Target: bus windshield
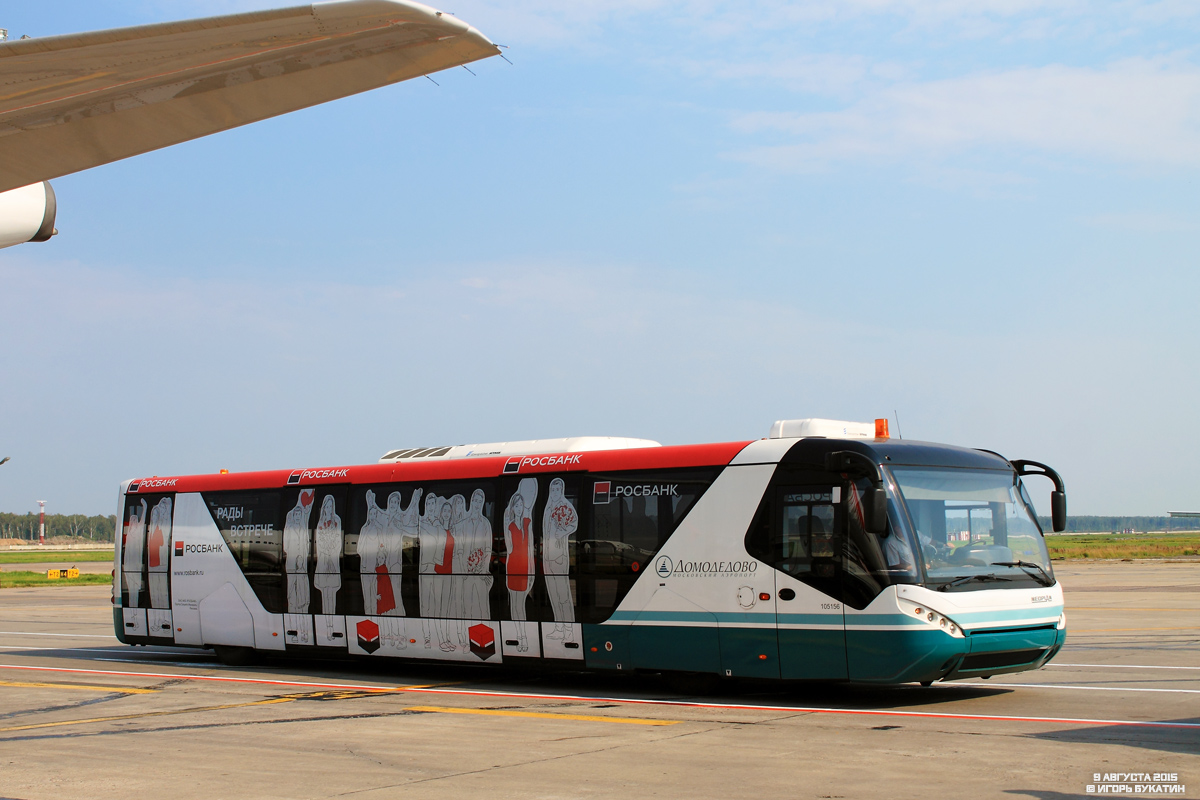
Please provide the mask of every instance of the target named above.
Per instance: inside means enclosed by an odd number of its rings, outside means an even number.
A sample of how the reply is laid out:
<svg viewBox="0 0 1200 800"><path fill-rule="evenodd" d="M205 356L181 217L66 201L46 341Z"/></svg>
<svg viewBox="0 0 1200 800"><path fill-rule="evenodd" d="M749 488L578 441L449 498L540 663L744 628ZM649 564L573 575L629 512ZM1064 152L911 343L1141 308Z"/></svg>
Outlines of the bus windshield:
<svg viewBox="0 0 1200 800"><path fill-rule="evenodd" d="M1054 581L1047 548L1033 510L1015 475L1009 471L896 467L891 470L907 511L929 587L944 591L958 591L1052 585Z"/></svg>

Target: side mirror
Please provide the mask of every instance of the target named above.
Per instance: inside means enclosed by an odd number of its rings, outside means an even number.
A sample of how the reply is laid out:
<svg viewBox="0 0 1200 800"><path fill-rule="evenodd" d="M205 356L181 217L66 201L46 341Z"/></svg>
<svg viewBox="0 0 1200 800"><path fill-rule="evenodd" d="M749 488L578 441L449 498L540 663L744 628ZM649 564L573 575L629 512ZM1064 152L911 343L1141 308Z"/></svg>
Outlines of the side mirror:
<svg viewBox="0 0 1200 800"><path fill-rule="evenodd" d="M1061 532L1065 530L1067 525L1067 509L1066 496L1065 491L1051 491L1051 508L1052 528L1054 532Z"/></svg>
<svg viewBox="0 0 1200 800"><path fill-rule="evenodd" d="M885 490L881 488L872 488L864 492L863 503L865 528L868 533L879 535L886 535L888 519L887 512L887 495Z"/></svg>
<svg viewBox="0 0 1200 800"><path fill-rule="evenodd" d="M1054 470L1048 466L1039 462L1024 460L1012 460L1011 464L1016 468L1017 474L1021 476L1032 475L1040 475L1050 478L1054 485L1054 489L1051 493L1051 513L1052 531L1057 532L1065 531L1067 522L1067 513L1065 485L1060 475Z"/></svg>

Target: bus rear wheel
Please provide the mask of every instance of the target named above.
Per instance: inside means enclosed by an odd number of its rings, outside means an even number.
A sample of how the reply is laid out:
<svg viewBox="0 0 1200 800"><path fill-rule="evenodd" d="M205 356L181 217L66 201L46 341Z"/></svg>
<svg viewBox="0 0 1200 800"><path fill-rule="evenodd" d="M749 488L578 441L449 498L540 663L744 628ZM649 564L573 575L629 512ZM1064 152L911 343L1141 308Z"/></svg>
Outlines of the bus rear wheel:
<svg viewBox="0 0 1200 800"><path fill-rule="evenodd" d="M255 649L248 647L214 645L213 648L217 657L222 664L229 666L246 666L255 662Z"/></svg>

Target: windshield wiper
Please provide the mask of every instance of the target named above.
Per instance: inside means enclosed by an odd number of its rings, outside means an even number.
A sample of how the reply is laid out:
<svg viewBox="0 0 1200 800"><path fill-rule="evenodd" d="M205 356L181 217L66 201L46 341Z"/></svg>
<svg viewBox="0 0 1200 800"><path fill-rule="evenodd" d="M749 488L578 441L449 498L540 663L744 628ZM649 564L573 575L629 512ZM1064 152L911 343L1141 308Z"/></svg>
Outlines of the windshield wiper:
<svg viewBox="0 0 1200 800"><path fill-rule="evenodd" d="M988 582L994 581L999 582L1003 581L1006 582L1011 580L1010 578L1002 577L996 575L992 573L987 574L967 575L953 580L938 587L937 591L944 591L951 587L973 581Z"/></svg>
<svg viewBox="0 0 1200 800"><path fill-rule="evenodd" d="M1015 561L1011 562L992 562L991 565L1023 568L1030 567L1035 569L1042 574L1039 576L1033 573L1025 572L1044 586L1050 586L1054 584L1054 581L1046 570L1040 565L1034 562L1020 561Z"/></svg>

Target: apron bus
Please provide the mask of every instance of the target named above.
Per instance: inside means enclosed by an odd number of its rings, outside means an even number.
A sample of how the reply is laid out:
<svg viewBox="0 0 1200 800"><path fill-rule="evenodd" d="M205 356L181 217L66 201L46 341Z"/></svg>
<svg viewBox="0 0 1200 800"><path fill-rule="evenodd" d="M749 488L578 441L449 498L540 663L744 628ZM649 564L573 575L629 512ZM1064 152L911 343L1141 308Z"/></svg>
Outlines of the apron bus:
<svg viewBox="0 0 1200 800"><path fill-rule="evenodd" d="M886 425L809 419L776 422L769 437L757 441L668 447L644 440L593 437L391 451L376 465L142 479L123 483L114 577L114 625L122 643L211 647L228 663L244 662L257 651L662 672L682 676L900 683L959 679L1040 668L1057 653L1066 638L1062 589L1053 576L1043 533L1020 477L1036 473L1053 479L1052 515L1055 531L1066 523L1062 478L1045 465L960 447L888 438Z"/></svg>

